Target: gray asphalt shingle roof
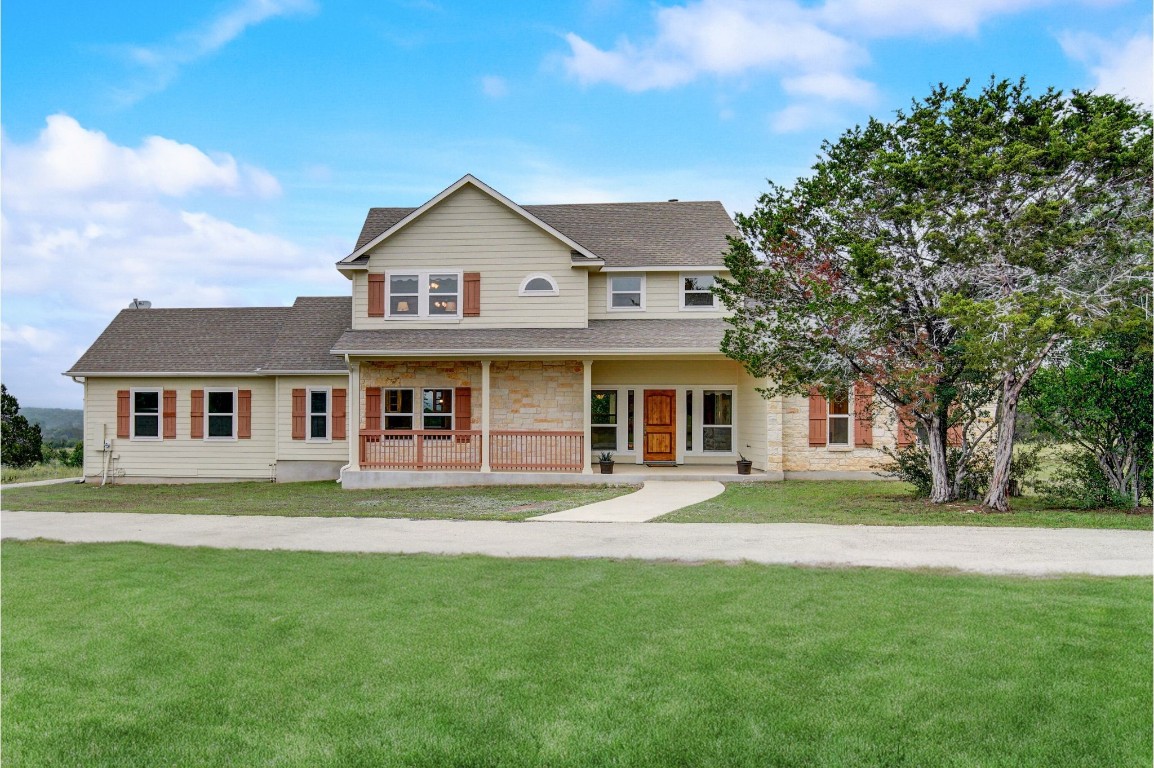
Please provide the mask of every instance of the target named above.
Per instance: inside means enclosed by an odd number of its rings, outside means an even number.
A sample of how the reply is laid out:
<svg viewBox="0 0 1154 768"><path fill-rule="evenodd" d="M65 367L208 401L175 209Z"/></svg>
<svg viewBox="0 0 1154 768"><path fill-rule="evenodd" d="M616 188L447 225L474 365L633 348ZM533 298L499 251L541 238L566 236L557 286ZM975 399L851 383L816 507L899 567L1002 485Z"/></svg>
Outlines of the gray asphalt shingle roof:
<svg viewBox="0 0 1154 768"><path fill-rule="evenodd" d="M690 350L706 353L718 353L726 325L723 319L683 320L590 320L588 328L473 328L358 330L348 330L335 342L334 349L343 353L397 353L428 354L449 353L476 354L483 351L530 351L546 353L567 353L642 350Z"/></svg>
<svg viewBox="0 0 1154 768"><path fill-rule="evenodd" d="M696 202L663 202L539 205L522 206L526 211L604 259L608 267L657 266L713 266L723 263L722 256L728 246L726 236L739 234L720 201L700 201ZM411 213L416 208L372 208L368 212L354 251L358 250ZM351 263L361 263L363 256Z"/></svg>
<svg viewBox="0 0 1154 768"><path fill-rule="evenodd" d="M123 309L78 361L69 369L68 374L159 373L252 373L268 368L269 362L276 362L279 370L345 371L342 358L329 354L334 342L351 323L351 297L304 297L291 307Z"/></svg>

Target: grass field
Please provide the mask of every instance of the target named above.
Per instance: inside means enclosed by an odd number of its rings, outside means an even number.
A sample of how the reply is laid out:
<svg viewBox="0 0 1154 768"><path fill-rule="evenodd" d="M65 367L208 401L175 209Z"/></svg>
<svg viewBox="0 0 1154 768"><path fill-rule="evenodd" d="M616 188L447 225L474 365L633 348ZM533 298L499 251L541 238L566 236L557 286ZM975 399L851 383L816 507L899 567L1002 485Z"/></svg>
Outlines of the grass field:
<svg viewBox="0 0 1154 768"><path fill-rule="evenodd" d="M131 544L91 545L4 542L2 562L4 763L12 766L239 765L314 766L450 765L981 766L1151 765L1151 584L1149 579L1020 579L855 569L833 570L599 561L542 561L180 549Z"/></svg>
<svg viewBox="0 0 1154 768"><path fill-rule="evenodd" d="M415 489L344 490L333 481L301 483L210 483L175 485L120 485L101 488L98 484L73 484L13 489L3 492L3 509L27 511L118 512L304 516L339 516L432 519L516 520L596 502L636 490L629 486L509 486Z"/></svg>
<svg viewBox="0 0 1154 768"><path fill-rule="evenodd" d="M877 525L949 525L1153 529L1149 507L1140 514L1128 514L1122 510L1110 509L1086 511L1049 507L1034 495L1011 499L1012 512L1003 514L985 512L978 502L937 505L912 497L907 485L889 482L834 481L788 481L783 483L729 484L722 495L658 518L660 522L719 522L764 523L796 522Z"/></svg>
<svg viewBox="0 0 1154 768"><path fill-rule="evenodd" d="M78 467L69 467L56 463L49 464L39 464L26 468L18 468L6 466L0 466L0 484L18 483L50 479L79 478L82 474L82 469Z"/></svg>

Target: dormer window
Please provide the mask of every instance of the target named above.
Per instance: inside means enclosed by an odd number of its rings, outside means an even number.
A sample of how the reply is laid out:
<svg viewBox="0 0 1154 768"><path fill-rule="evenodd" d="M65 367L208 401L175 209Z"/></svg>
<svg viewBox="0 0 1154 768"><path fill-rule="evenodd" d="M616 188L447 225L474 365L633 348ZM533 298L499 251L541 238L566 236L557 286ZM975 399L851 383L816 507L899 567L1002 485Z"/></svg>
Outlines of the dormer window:
<svg viewBox="0 0 1154 768"><path fill-rule="evenodd" d="M554 296L559 294L558 286L552 276L545 274L530 274L521 282L518 293L522 296Z"/></svg>
<svg viewBox="0 0 1154 768"><path fill-rule="evenodd" d="M460 300L461 296L461 272L433 272L389 273L387 282L389 293L387 305L389 318L461 318Z"/></svg>

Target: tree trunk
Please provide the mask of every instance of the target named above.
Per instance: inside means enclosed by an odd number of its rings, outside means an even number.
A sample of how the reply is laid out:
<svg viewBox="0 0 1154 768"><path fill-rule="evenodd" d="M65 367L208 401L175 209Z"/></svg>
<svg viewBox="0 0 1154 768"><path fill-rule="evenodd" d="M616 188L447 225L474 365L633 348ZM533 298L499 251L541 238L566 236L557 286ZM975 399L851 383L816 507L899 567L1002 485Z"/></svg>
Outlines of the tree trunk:
<svg viewBox="0 0 1154 768"><path fill-rule="evenodd" d="M951 486L946 459L946 432L937 414L930 418L929 423L922 422L927 429L930 465L932 482L930 500L934 503L943 503L952 500Z"/></svg>
<svg viewBox="0 0 1154 768"><path fill-rule="evenodd" d="M1003 381L1003 388L1000 407L1000 416L994 464L987 493L983 503L986 507L1001 512L1009 512L1009 492L1010 468L1013 454L1014 436L1020 391L1020 386L1015 377L1006 376Z"/></svg>

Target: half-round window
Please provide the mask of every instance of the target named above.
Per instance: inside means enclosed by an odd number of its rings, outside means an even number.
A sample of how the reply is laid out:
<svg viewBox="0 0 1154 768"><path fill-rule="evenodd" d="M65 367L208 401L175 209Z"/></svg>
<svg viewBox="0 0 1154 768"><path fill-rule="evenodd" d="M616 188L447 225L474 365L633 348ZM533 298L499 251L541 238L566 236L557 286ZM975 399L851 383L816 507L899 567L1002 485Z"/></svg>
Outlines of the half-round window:
<svg viewBox="0 0 1154 768"><path fill-rule="evenodd" d="M522 282L519 289L519 295L526 296L551 296L558 295L559 291L556 282L550 275L544 274L530 274Z"/></svg>

